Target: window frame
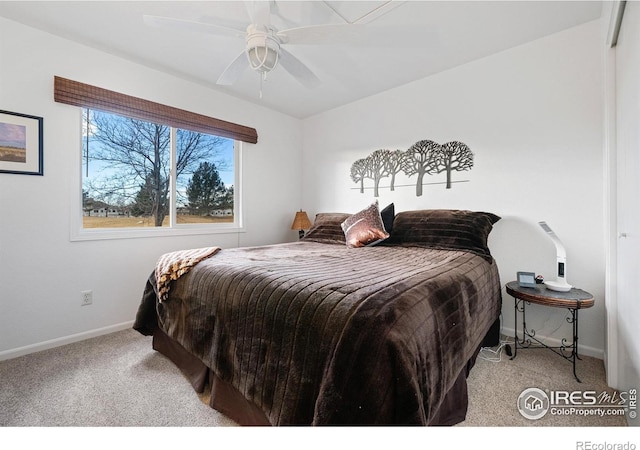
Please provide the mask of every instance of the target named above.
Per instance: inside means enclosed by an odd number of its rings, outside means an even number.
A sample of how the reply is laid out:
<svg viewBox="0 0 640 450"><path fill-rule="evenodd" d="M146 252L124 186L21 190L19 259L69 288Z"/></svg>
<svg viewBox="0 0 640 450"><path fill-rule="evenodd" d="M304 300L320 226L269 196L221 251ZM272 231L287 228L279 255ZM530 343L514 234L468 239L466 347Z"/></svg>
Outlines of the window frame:
<svg viewBox="0 0 640 450"><path fill-rule="evenodd" d="M70 241L84 241L114 239L125 239L155 237L232 233L244 232L243 208L242 169L243 142L234 138L234 223L197 223L181 224L177 223L176 186L175 149L176 127L170 126L171 151L170 158L171 163L170 176L170 200L169 225L165 227L137 227L115 228L83 228L83 200L82 196L83 184L83 154L82 134L83 118L82 107L78 107L78 149L75 153L75 162L74 179L72 183L71 222Z"/></svg>
<svg viewBox="0 0 640 450"><path fill-rule="evenodd" d="M242 175L243 149L244 143L253 144L258 143L258 134L254 128L200 114L95 86L58 76L54 76L53 84L54 101L60 103L76 107L79 122L78 145L79 149L76 153L76 168L71 190L70 237L72 241L85 240L133 238L244 232ZM82 108L94 109L172 127L210 134L234 140L234 224L177 224L175 218L175 202L171 209L170 227L118 228L103 228L87 229L83 228L82 213L83 206L82 195Z"/></svg>

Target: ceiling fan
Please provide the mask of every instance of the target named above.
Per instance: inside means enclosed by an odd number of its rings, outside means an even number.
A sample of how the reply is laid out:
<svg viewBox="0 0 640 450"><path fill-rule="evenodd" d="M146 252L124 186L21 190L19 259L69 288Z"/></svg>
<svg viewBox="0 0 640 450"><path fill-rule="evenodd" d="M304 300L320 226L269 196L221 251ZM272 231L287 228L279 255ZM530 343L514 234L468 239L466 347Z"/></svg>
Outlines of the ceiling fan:
<svg viewBox="0 0 640 450"><path fill-rule="evenodd" d="M148 25L201 32L245 39L245 50L230 63L215 82L220 85L233 85L247 68L260 74L261 80L265 80L268 73L280 65L302 84L308 88L316 88L320 83L318 77L303 63L285 48L289 44L338 44L361 45L380 45L380 39L375 39L375 35L364 32L365 24L405 2L389 0L351 23L326 1L322 2L345 22L340 24L319 25L295 27L279 31L271 23L271 15L278 14L275 0L269 1L253 1L245 2L247 11L251 21L248 25L220 19L213 18L211 22L201 22L150 15L143 15L144 23ZM382 36L385 43L389 40Z"/></svg>

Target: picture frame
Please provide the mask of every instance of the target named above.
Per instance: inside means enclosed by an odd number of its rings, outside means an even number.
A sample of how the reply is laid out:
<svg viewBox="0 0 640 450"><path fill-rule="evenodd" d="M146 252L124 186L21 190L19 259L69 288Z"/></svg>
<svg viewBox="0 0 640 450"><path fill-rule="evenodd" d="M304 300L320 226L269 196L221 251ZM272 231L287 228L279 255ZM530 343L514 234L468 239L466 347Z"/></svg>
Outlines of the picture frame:
<svg viewBox="0 0 640 450"><path fill-rule="evenodd" d="M0 110L0 173L5 173L43 176L43 118L35 116L8 111Z"/></svg>

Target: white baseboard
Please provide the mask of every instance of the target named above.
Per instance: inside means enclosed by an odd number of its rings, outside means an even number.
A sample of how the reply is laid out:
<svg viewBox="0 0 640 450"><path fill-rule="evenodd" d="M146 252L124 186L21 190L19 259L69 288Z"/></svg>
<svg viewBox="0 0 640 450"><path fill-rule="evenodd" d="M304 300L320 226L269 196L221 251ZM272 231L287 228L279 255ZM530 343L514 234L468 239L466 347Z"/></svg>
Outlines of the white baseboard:
<svg viewBox="0 0 640 450"><path fill-rule="evenodd" d="M63 337L5 351L0 352L0 361L6 360L49 349L77 342L96 337L131 328L134 321L126 322L88 331Z"/></svg>
<svg viewBox="0 0 640 450"><path fill-rule="evenodd" d="M588 346L585 346L578 344L578 354L593 357L599 359L604 360L604 350ZM556 338L539 335L536 334L536 338L540 339L540 340L548 345L553 346L561 346L561 340ZM514 333L514 329L512 328L503 327L501 331L503 335L511 337L513 340Z"/></svg>

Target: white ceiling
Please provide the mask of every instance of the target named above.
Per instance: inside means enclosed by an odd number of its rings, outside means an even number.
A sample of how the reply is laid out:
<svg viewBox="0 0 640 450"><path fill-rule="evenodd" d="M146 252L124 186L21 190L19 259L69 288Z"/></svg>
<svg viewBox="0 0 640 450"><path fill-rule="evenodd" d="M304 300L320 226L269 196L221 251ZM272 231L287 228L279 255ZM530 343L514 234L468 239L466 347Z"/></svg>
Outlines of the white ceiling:
<svg viewBox="0 0 640 450"><path fill-rule="evenodd" d="M381 43L374 46L288 45L284 47L306 64L323 82L315 89L307 89L280 67L271 72L262 86L262 98L259 98L260 76L247 68L236 84L229 87L216 85L216 80L228 65L244 48L244 39L217 36L200 32L153 27L143 24L143 15L155 15L205 22L217 19L231 20L248 25L250 21L243 1L17 1L0 1L1 16L205 85L299 118L305 118L321 112L583 23L600 18L602 4L598 1L399 1L397 7L388 7L385 1L279 1L272 3L272 25L279 30L302 26L353 22L382 5L384 14L376 18L374 14L362 20Z"/></svg>

